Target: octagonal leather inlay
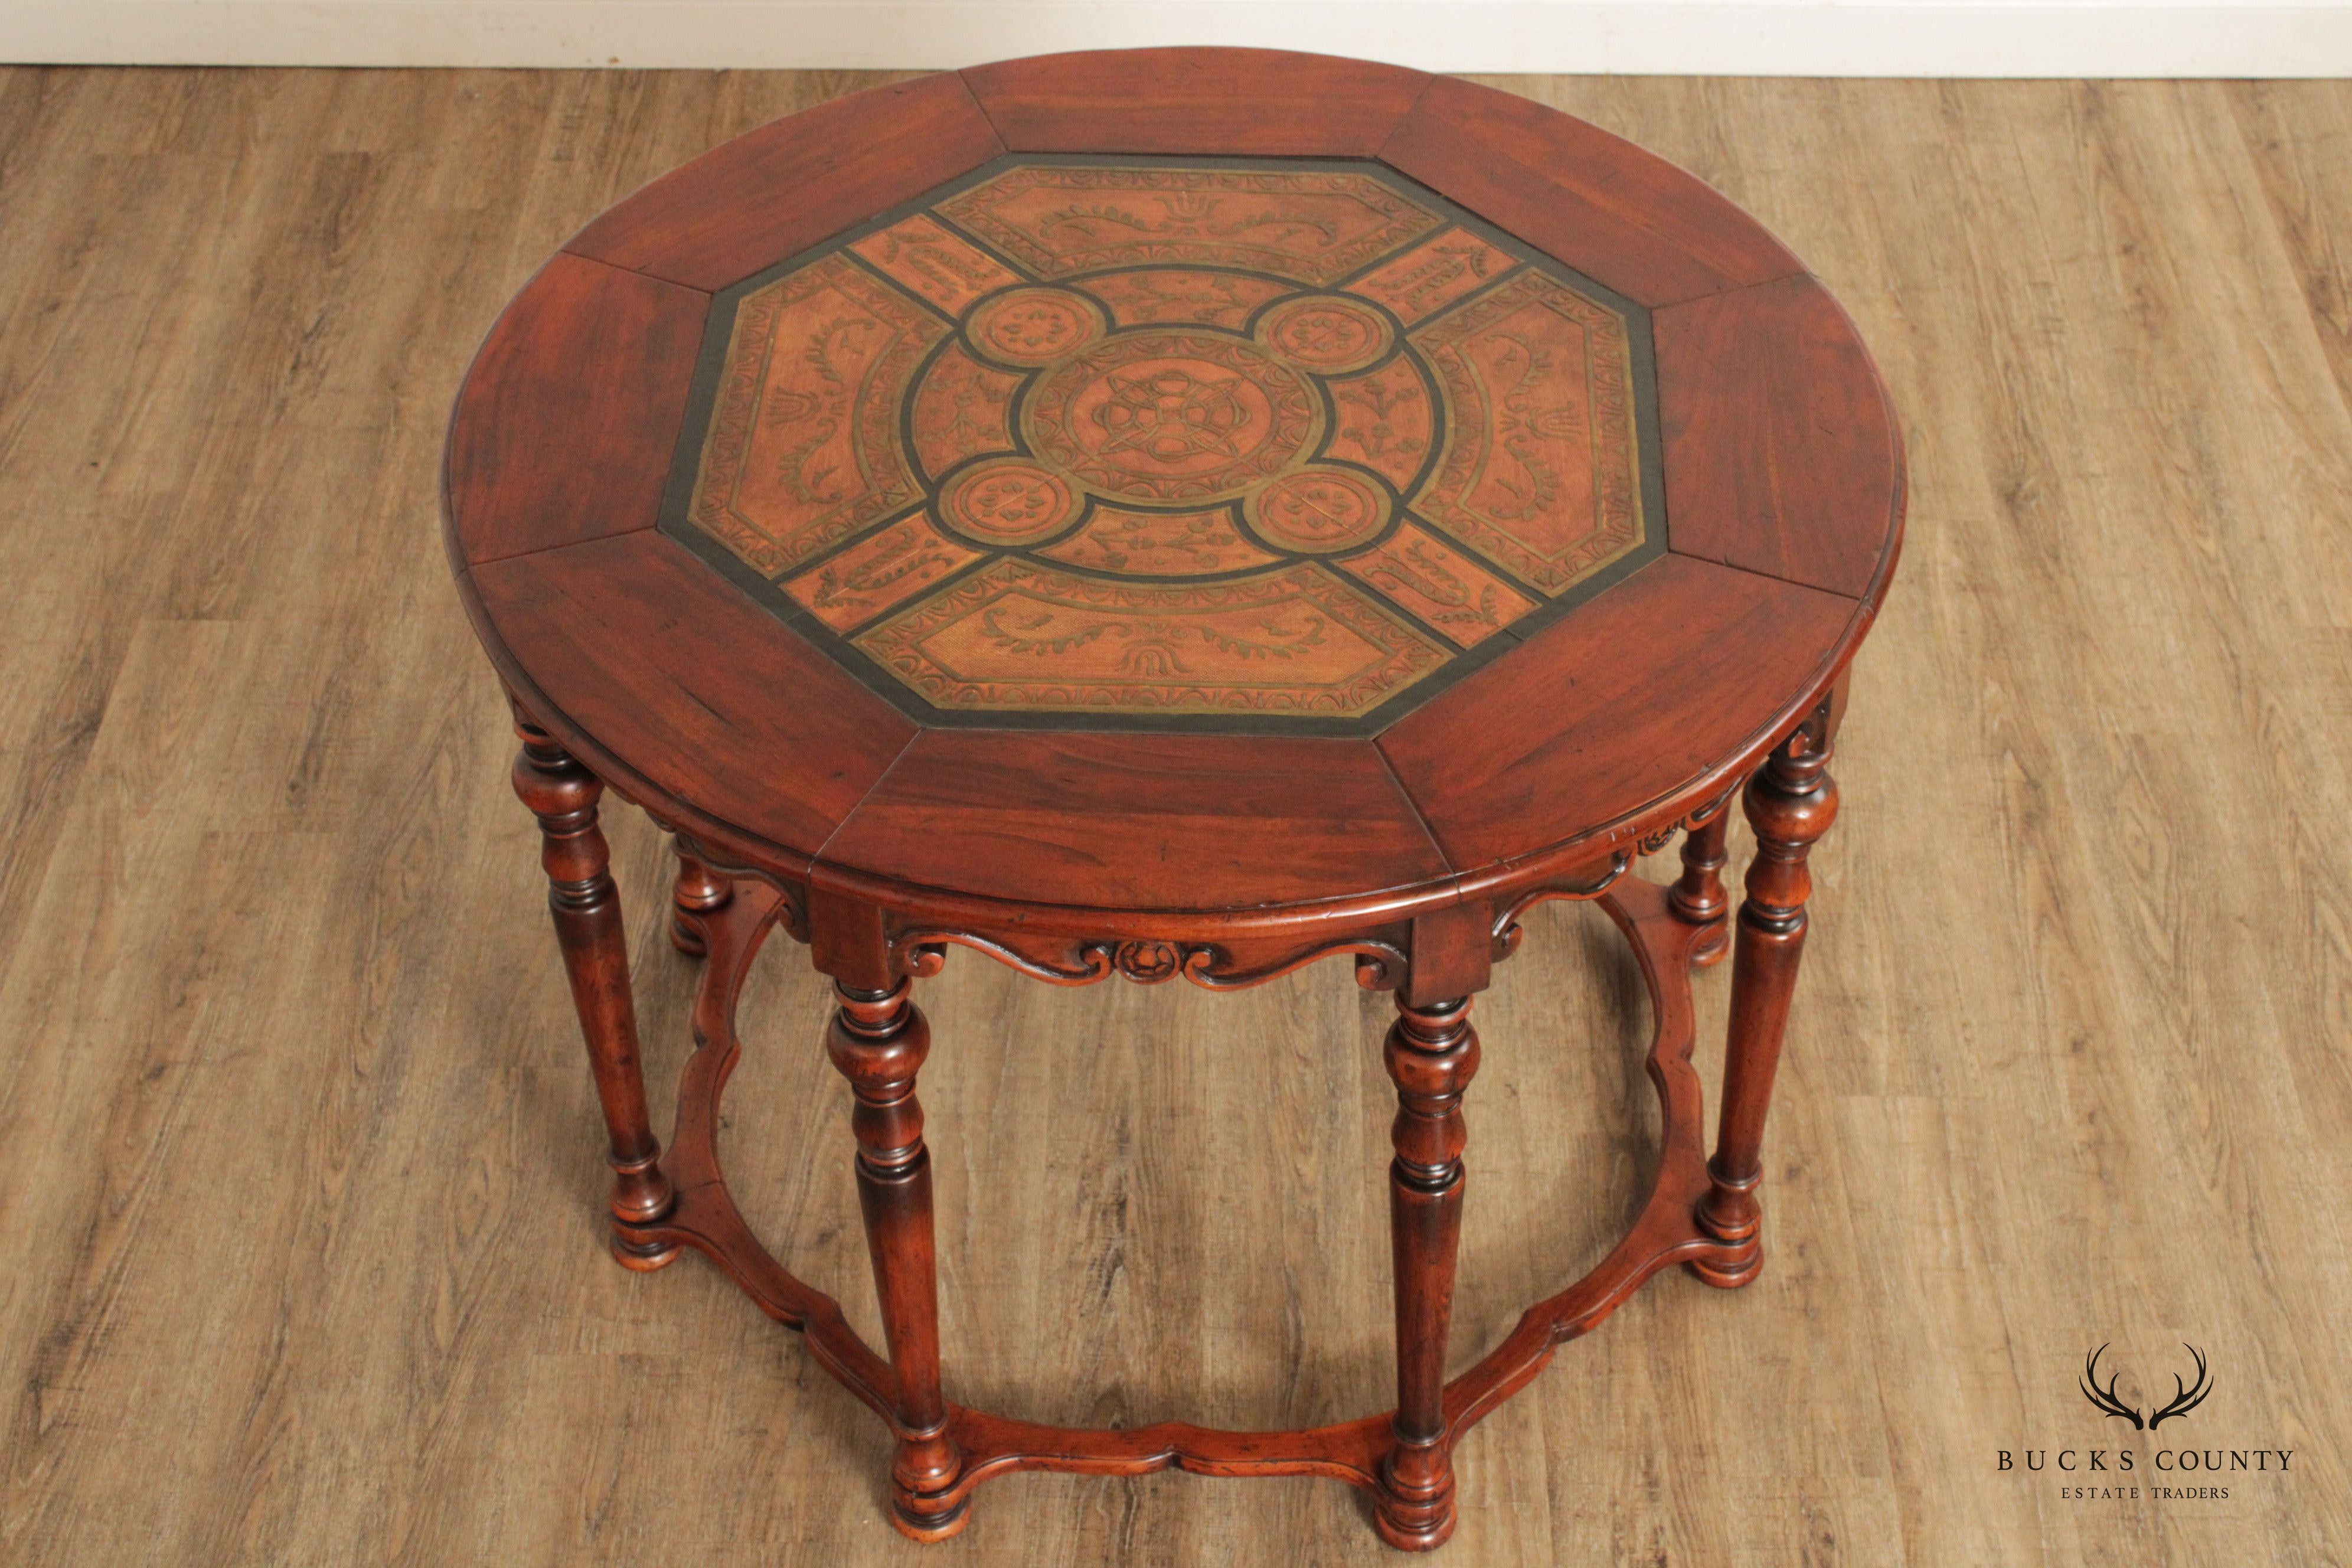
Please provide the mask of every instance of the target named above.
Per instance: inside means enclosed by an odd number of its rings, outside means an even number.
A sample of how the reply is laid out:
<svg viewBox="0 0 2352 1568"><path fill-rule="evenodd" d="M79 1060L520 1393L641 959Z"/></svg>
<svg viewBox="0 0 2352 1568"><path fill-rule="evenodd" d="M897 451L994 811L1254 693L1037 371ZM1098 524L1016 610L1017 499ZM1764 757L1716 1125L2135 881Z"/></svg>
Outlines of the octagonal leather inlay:
<svg viewBox="0 0 2352 1568"><path fill-rule="evenodd" d="M933 725L1372 733L1663 552L1665 537L1649 318L1643 310L1380 164L1336 160L1013 157L1001 160L718 295L663 510L662 526L910 717Z"/></svg>

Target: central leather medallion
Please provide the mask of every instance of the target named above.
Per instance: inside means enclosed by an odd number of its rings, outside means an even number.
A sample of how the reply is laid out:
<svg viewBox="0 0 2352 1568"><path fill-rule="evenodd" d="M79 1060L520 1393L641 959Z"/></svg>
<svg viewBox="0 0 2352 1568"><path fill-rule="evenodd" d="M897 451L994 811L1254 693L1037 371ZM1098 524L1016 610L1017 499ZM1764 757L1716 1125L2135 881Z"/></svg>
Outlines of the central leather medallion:
<svg viewBox="0 0 2352 1568"><path fill-rule="evenodd" d="M1301 375L1247 341L1206 333L1147 331L1115 334L1048 369L1024 409L1024 430L1036 457L1104 498L1162 504L1235 499L1295 463L1318 438L1322 426L1321 405Z"/></svg>

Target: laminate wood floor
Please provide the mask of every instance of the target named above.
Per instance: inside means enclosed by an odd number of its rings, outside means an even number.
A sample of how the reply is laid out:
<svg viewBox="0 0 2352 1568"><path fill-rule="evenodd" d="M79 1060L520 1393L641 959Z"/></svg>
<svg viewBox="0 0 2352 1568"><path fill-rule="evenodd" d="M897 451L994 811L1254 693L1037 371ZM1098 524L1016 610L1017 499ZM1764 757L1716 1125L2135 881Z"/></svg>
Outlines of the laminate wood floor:
<svg viewBox="0 0 2352 1568"><path fill-rule="evenodd" d="M1334 1482L1023 1477L990 1484L963 1540L926 1553L882 1521L883 1429L706 1265L627 1275L600 1247L600 1131L543 912L531 826L503 780L512 743L436 542L436 473L446 408L477 337L546 251L634 184L751 124L877 79L841 75L15 70L0 86L0 1562L35 1563L1338 1563L1384 1561L1356 1495ZM1767 1273L1736 1295L1664 1277L1465 1442L1456 1563L2326 1563L2352 1557L2352 86L1513 79L1503 82L1656 147L1759 213L1838 289L1880 356L1908 427L1915 498L1906 560L1859 674L1769 1153ZM1384 1004L1334 963L1238 997L1121 985L1057 993L960 953L927 992L950 1394L1051 1419L1297 1424L1381 1406L1388 1394ZM1483 1007L1455 1365L1598 1255L1628 1216L1654 1130L1632 966L1591 912L1549 905ZM823 991L781 943L746 998L751 1057L729 1100L734 1185L781 1255L873 1327L839 1083L816 1047ZM640 817L612 814L654 1074L680 1060L691 969L659 936L665 847ZM2098 1416L2075 1386L2084 1354L2106 1341L2126 1395L2162 1398L2193 1342L2213 1368L2208 1403L2151 1434ZM2130 1477L2025 1469L2025 1453L2097 1448ZM2221 1477L2153 1472L2159 1450L2221 1454ZM2292 1451L2286 1475L2225 1468L2260 1449ZM1716 970L1698 984L1713 1037L1728 985ZM2063 1485L2122 1481L2138 1499L2069 1498Z"/></svg>

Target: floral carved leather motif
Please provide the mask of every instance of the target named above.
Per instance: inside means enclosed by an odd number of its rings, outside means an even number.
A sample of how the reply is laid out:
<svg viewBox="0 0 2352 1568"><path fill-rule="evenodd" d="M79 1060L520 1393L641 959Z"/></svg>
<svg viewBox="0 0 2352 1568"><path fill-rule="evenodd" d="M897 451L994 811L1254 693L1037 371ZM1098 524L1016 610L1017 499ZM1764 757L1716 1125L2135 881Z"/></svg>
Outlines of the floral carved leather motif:
<svg viewBox="0 0 2352 1568"><path fill-rule="evenodd" d="M1646 313L1386 170L1346 162L1058 160L1012 157L721 293L664 524L882 693L929 722L1354 732L1388 721L1664 548Z"/></svg>

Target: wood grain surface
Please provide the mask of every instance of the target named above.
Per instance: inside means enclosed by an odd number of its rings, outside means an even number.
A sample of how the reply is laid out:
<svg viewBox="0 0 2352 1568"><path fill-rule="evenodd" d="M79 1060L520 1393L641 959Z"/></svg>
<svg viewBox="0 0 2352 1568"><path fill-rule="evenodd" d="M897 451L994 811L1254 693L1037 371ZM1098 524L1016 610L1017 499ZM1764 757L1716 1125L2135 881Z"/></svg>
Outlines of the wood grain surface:
<svg viewBox="0 0 2352 1568"><path fill-rule="evenodd" d="M1706 296L1654 312L1668 508L1677 551L1838 594L1868 598L1882 593L1890 553L1885 524L1887 493L1903 489L1901 448L1875 376L1843 323L1840 306L1811 278L1789 278L1738 291ZM1825 357L1843 364L1845 375L1823 375L1815 367Z"/></svg>
<svg viewBox="0 0 2352 1568"><path fill-rule="evenodd" d="M1409 714L1377 742L1446 855L1458 866L1477 866L1585 831L1596 799L1655 798L1691 783L1749 741L1752 714L1823 678L1824 653L1854 616L1848 598L1671 553L1654 562L1570 618L1466 678L1446 700ZM1658 645L1660 624L1671 623L1683 642L1671 652ZM1554 689L1572 696L1551 708L1536 696ZM1691 700L1693 680L1702 681L1714 703Z"/></svg>
<svg viewBox="0 0 2352 1568"><path fill-rule="evenodd" d="M759 806L740 826L784 844L822 844L916 734L916 726L815 649L795 639L771 636L760 610L717 574L700 569L678 542L647 530L483 564L471 573L486 610L541 642L566 647L570 657L538 672L541 693L557 710L611 732L618 714L658 716L618 761L690 803L709 798L754 769L770 769L778 755L805 756L812 764L734 799ZM672 670L609 635L616 621L656 619L688 651L681 663L714 677L681 700ZM501 670L522 690L521 672Z"/></svg>
<svg viewBox="0 0 2352 1568"><path fill-rule="evenodd" d="M452 417L452 438L459 448L447 466L450 515L460 520L450 545L453 566L491 562L653 527L687 402L687 383L704 332L708 295L559 251L489 332ZM543 333L564 340L572 349L560 374L515 374L518 346Z"/></svg>
<svg viewBox="0 0 2352 1568"><path fill-rule="evenodd" d="M1370 743L1300 738L923 731L846 819L827 850L840 862L949 889L1091 907L1119 907L1150 898L1157 877L1139 888L1134 863L1104 842L1144 838L1182 868L1182 886L1201 909L1228 908L1380 890L1382 876L1408 882L1444 876L1446 862ZM1093 832L1073 834L1073 816L1092 823Z"/></svg>
<svg viewBox="0 0 2352 1568"><path fill-rule="evenodd" d="M1145 56L1118 51L1084 51L998 62L961 73L1008 150L1093 153L1320 154L1372 157L1431 79L1426 73L1356 59L1267 50L1167 48Z"/></svg>
<svg viewBox="0 0 2352 1568"><path fill-rule="evenodd" d="M852 224L978 165L1004 150L959 75L941 72L825 102L821 113L758 129L758 133L663 174L586 225L565 247L575 253L708 291L725 287Z"/></svg>
<svg viewBox="0 0 2352 1568"><path fill-rule="evenodd" d="M1454 78L1439 78L1420 98L1383 146L1382 158L1406 173L1451 193L1460 203L1645 306L1656 307L1799 273L1804 265L1722 194L1689 187L1671 157L1642 145L1627 148L1604 125L1570 123L1540 112L1528 98Z"/></svg>
<svg viewBox="0 0 2352 1568"><path fill-rule="evenodd" d="M442 417L482 325L567 233L646 178L736 132L878 79L865 76L13 70L0 74L0 556L14 613L0 665L0 1559L12 1563L927 1563L877 1518L888 1435L711 1269L628 1275L602 1248L603 1134L546 922L534 826L503 783L513 742L433 538ZM1765 1272L1737 1295L1662 1279L1465 1442L1456 1563L2249 1563L2352 1555L2347 1030L2352 1027L2352 86L1499 80L1648 145L1713 182L1808 258L1874 346L1910 437L1906 578L1859 664L1769 1139ZM1378 1408L1389 1397L1387 1004L1328 963L1251 993L1041 986L960 951L919 993L935 1040L921 1084L936 1175L947 1397L1055 1421L1296 1424ZM1549 904L1480 1003L1453 1367L1496 1344L1518 1308L1586 1268L1628 1220L1653 1136L1636 979L1598 914ZM1333 1482L1028 1477L995 1484L951 1553L986 1563L1384 1563L1353 1492ZM733 1187L776 1251L877 1338L845 1129L848 1089L819 1044L828 990L781 943L753 976L727 1135ZM2172 1445L2295 1450L2290 1478L2233 1478L2227 1501L2090 1503L1996 1465L1999 1449ZM637 814L605 800L662 1129L694 971L665 938L668 850ZM2179 1340L2204 1349L2216 1392L2151 1437L2099 1419L2074 1386L2085 1352L2112 1339L2128 1395L2167 1394ZM1714 1083L1728 976L1701 975L1702 1068Z"/></svg>

